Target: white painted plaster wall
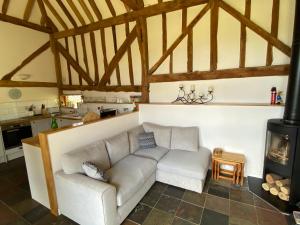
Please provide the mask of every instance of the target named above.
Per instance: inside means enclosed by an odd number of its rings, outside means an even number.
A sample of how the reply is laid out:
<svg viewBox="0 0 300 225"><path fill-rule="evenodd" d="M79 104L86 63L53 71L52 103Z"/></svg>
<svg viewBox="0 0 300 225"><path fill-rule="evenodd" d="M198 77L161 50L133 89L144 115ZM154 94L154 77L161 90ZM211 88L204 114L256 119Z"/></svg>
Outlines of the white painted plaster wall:
<svg viewBox="0 0 300 225"><path fill-rule="evenodd" d="M241 106L219 105L166 105L144 104L140 106L140 123L145 122L151 122L163 125L180 126L198 126L200 130L199 134L200 138L200 145L208 148L212 150L216 147L221 147L228 151L236 152L245 154L246 158L246 164L245 173L252 176L261 177L263 170L263 161L264 157L267 120L271 118L282 118L283 112L283 107L279 106Z"/></svg>

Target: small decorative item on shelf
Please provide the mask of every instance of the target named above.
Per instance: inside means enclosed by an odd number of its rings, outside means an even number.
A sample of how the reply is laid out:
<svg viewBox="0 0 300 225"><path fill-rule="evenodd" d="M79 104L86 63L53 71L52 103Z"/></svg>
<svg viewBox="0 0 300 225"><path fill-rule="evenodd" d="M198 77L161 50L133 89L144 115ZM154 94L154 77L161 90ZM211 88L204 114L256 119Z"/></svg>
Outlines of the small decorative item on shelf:
<svg viewBox="0 0 300 225"><path fill-rule="evenodd" d="M225 151L221 148L215 148L213 151L213 155L216 156L221 156L223 151Z"/></svg>
<svg viewBox="0 0 300 225"><path fill-rule="evenodd" d="M52 115L51 128L54 129L58 128L57 120L56 119L54 115Z"/></svg>
<svg viewBox="0 0 300 225"><path fill-rule="evenodd" d="M276 98L277 92L276 87L272 87L271 90L271 103L272 105L276 104Z"/></svg>
<svg viewBox="0 0 300 225"><path fill-rule="evenodd" d="M282 96L282 91L278 91L277 94L276 100L276 104L280 104L279 105L283 103Z"/></svg>
<svg viewBox="0 0 300 225"><path fill-rule="evenodd" d="M198 99L195 90L195 84L191 85L190 89L190 93L187 93L185 92L183 84L180 84L179 86L179 90L178 95L175 101L171 102L174 103L181 102L185 104L204 104L212 101L214 96L213 95L213 88L211 87L208 88L208 93L205 95L204 93L200 93L198 96Z"/></svg>

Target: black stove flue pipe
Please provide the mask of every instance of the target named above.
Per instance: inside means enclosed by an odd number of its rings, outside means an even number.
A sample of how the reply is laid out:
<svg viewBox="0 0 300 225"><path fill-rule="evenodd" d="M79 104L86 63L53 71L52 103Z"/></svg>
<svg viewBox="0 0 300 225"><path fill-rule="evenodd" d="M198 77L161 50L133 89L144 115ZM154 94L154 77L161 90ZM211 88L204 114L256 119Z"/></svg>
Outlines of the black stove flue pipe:
<svg viewBox="0 0 300 225"><path fill-rule="evenodd" d="M286 103L284 115L284 122L288 124L300 125L300 1L296 0L296 7L295 12L293 37L292 52L291 59L289 76L288 81L288 86L287 90Z"/></svg>

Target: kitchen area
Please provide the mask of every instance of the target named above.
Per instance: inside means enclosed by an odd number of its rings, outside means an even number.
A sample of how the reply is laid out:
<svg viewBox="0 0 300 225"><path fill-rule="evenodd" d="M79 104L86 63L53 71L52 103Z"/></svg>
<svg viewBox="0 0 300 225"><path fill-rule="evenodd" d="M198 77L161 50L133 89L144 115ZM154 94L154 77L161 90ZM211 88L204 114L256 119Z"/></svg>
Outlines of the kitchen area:
<svg viewBox="0 0 300 225"><path fill-rule="evenodd" d="M128 98L108 97L84 97L80 94L73 95L71 94L60 96L60 101L56 100L38 101L29 102L31 101L13 103L0 103L0 163L5 162L24 156L22 144L22 139L34 145L38 145L38 133L52 129L53 129L53 121L55 121L55 128L61 128L81 124L85 115L92 112L98 115L100 119L134 111L136 107L134 103L139 101L139 96L132 96ZM8 113L3 115L3 111Z"/></svg>

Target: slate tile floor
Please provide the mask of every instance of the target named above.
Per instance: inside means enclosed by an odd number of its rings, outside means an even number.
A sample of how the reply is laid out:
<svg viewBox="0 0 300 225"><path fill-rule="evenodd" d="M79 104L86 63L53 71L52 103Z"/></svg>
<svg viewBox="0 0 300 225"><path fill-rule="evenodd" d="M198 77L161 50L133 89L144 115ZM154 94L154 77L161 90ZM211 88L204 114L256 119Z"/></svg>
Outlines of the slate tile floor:
<svg viewBox="0 0 300 225"><path fill-rule="evenodd" d="M208 178L203 193L199 194L190 191L156 182L146 195L123 223L123 225L193 225L197 224L202 225L295 225L293 218L280 214L277 210L248 191L247 183L242 187L234 186L227 182L221 181L217 182ZM4 225L8 224L13 225L66 225L77 224L63 216L55 217L51 215L48 209L31 199L24 158L15 160L11 161L7 164L0 164L0 225Z"/></svg>

